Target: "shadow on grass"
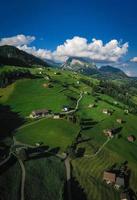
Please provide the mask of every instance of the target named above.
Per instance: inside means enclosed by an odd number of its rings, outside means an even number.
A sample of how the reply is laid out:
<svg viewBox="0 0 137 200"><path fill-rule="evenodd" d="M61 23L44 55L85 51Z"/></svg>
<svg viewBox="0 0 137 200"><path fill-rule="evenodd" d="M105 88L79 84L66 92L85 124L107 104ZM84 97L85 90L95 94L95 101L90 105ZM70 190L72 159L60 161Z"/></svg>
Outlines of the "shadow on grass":
<svg viewBox="0 0 137 200"><path fill-rule="evenodd" d="M48 151L49 147L50 146L42 146L44 147L31 148L26 151L28 159L28 160L31 159L38 159L46 157L54 156L55 155L59 152L60 148L61 147L56 147L49 150Z"/></svg>
<svg viewBox="0 0 137 200"><path fill-rule="evenodd" d="M19 127L23 124L24 124L25 120L19 115L20 114L12 111L11 110L10 106L2 105L0 103L0 140L6 138L7 136L11 136L13 131Z"/></svg>
<svg viewBox="0 0 137 200"><path fill-rule="evenodd" d="M9 160L4 164L1 166L0 167L0 175L4 173L6 171L17 162L17 159L13 156L11 156Z"/></svg>
<svg viewBox="0 0 137 200"><path fill-rule="evenodd" d="M87 200L86 195L84 192L83 187L82 189L78 181L73 177L72 177L70 181L69 179L69 181L65 183L64 188L64 192L63 199L65 200L69 200L68 195L67 185L69 184L71 188L71 200Z"/></svg>

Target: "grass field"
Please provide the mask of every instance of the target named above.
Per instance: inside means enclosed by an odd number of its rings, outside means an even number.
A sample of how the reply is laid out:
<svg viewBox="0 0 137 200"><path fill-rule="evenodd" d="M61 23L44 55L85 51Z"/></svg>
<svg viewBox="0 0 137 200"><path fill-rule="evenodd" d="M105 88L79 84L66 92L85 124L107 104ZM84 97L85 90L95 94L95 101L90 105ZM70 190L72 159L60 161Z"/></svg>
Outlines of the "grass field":
<svg viewBox="0 0 137 200"><path fill-rule="evenodd" d="M24 143L32 144L33 145L38 142L42 142L46 145L48 145L51 147L59 147L63 150L70 144L71 144L74 138L79 130L79 126L65 120L61 120L57 119L58 120L50 119L43 119L45 120L38 121L38 122L34 124L29 126L29 124L25 127L18 130L16 134L16 136L17 140L21 141Z"/></svg>
<svg viewBox="0 0 137 200"><path fill-rule="evenodd" d="M98 82L94 79L70 72L62 71L60 75L56 75L57 70L46 70L46 72L51 78L52 88L44 88L42 84L49 82L43 78L34 80L29 79L19 80L5 88L0 90L0 103L8 105L12 108L12 110L20 113L22 117L28 116L32 110L44 108L50 109L54 112L60 112L63 105L68 105L74 108L76 103L71 97L78 99L81 90L89 93L84 95L83 99L80 102L79 108L76 114L80 119L89 119L91 123L91 128L82 131L82 136L86 135L92 139L77 146L80 147L85 148L85 154L91 155L95 153L107 139L103 132L104 129L111 128L117 128L119 137L114 137L95 158L80 158L72 160L73 174L77 179L87 196L87 200L104 200L108 199L117 200L119 199L119 193L111 187L103 183L102 176L104 170L116 163L120 164L125 161L128 161L128 165L131 170L130 187L137 193L137 188L136 184L137 180L137 158L136 154L137 150L137 140L133 143L127 142L127 136L133 134L137 139L137 116L130 113L127 115L124 114L125 105L119 102L118 103L119 106L112 104L116 100L103 94L97 94L101 98L96 103L97 97L92 95L92 88L82 82L77 85L77 79L84 78L96 84ZM16 135L17 140L30 144L34 144L38 142L43 142L51 147L60 147L62 152L67 146L71 144L73 139L77 134L80 128L80 126L64 120L42 119L42 120L30 123L29 122L17 130ZM113 110L113 114L109 116L102 113L103 109ZM119 124L115 121L120 117L125 123ZM87 107L95 102L96 107L92 108ZM67 83L67 87L63 86Z"/></svg>
<svg viewBox="0 0 137 200"><path fill-rule="evenodd" d="M102 180L103 172L114 164L120 164L125 161L128 161L128 167L131 169L130 186L135 191L137 191L136 181L137 179L137 158L136 154L137 150L137 141L131 143L127 141L127 135L133 134L137 139L137 128L136 124L137 120L137 116L131 114L125 115L123 109L120 108L112 104L107 103L110 102L114 102L114 99L104 95L100 95L101 100L96 103L97 107L93 108L88 108L88 105L94 103L96 98L92 96L85 95L80 104L80 108L77 114L82 118L87 119L91 119L93 124L91 128L87 130L83 130L82 133L83 136L86 135L92 139L89 142L81 144L77 147L85 148L85 154L89 155L93 155L101 146L105 142L107 138L103 133L103 130L109 128L120 128L120 131L117 133L121 135L121 138L116 137L111 140L98 155L94 158L82 158L76 159L72 161L73 168L73 172L75 175L81 186L84 190L87 195L88 200L92 199L93 200L103 200L110 199L115 200L119 199L119 193L110 186L107 186ZM105 108L114 110L114 113L110 116L103 114L102 111ZM120 118L125 122L119 125L115 120ZM119 103L120 106L124 106L123 105Z"/></svg>
<svg viewBox="0 0 137 200"><path fill-rule="evenodd" d="M55 158L51 157L52 158L46 158L34 160L29 161L25 162L26 175L25 188L25 199L28 200L33 200L37 199L42 200L62 200L63 198L63 190L65 178L65 174L64 167L62 162ZM0 199L3 200L16 200L20 199L20 189L21 175L21 171L20 167L18 163L16 163L0 175Z"/></svg>

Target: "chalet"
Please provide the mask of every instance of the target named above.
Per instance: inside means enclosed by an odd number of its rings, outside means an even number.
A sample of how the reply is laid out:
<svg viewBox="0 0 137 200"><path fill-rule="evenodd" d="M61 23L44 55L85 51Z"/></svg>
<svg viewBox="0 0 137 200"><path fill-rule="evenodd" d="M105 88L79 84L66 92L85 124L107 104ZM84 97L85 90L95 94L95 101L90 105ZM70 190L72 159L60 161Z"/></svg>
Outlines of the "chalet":
<svg viewBox="0 0 137 200"><path fill-rule="evenodd" d="M130 112L128 111L130 110L126 109L124 111L125 114L128 114Z"/></svg>
<svg viewBox="0 0 137 200"><path fill-rule="evenodd" d="M113 138L114 134L114 130L112 129L106 129L102 131L104 132L103 133L107 136L111 138Z"/></svg>
<svg viewBox="0 0 137 200"><path fill-rule="evenodd" d="M106 181L107 184L114 184L116 180L116 174L111 172L105 171L103 175L103 180Z"/></svg>
<svg viewBox="0 0 137 200"><path fill-rule="evenodd" d="M95 107L95 104L90 104L89 103L88 108L92 108Z"/></svg>
<svg viewBox="0 0 137 200"><path fill-rule="evenodd" d="M125 181L124 177L117 177L116 180L115 185L116 189L118 189L125 186Z"/></svg>
<svg viewBox="0 0 137 200"><path fill-rule="evenodd" d="M113 102L114 105L118 105L118 102L116 101Z"/></svg>
<svg viewBox="0 0 137 200"><path fill-rule="evenodd" d="M30 118L36 118L48 116L48 115L52 112L46 109L42 109L40 110L32 111L31 115L30 113Z"/></svg>
<svg viewBox="0 0 137 200"><path fill-rule="evenodd" d="M106 109L103 109L102 113L104 114L111 115L112 114L110 110Z"/></svg>
<svg viewBox="0 0 137 200"><path fill-rule="evenodd" d="M48 83L44 83L43 86L43 87L48 88L49 86L49 84Z"/></svg>
<svg viewBox="0 0 137 200"><path fill-rule="evenodd" d="M127 138L129 142L134 142L136 139L134 135L129 135Z"/></svg>
<svg viewBox="0 0 137 200"><path fill-rule="evenodd" d="M123 191L120 195L120 200L130 200L130 198L129 194L128 194L124 192Z"/></svg>
<svg viewBox="0 0 137 200"><path fill-rule="evenodd" d="M117 123L122 124L123 122L123 120L119 118L119 119L116 120Z"/></svg>
<svg viewBox="0 0 137 200"><path fill-rule="evenodd" d="M63 106L63 109L61 109L65 112L68 112L69 111L69 107L67 106Z"/></svg>
<svg viewBox="0 0 137 200"><path fill-rule="evenodd" d="M54 113L53 118L54 119L60 119L60 114L58 113Z"/></svg>

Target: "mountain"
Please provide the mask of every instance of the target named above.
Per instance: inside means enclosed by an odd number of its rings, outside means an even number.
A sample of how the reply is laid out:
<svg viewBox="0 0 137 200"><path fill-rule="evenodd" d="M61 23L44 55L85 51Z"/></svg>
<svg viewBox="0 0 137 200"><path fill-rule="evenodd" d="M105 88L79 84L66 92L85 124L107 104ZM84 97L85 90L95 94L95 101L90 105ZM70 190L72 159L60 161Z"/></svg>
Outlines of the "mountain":
<svg viewBox="0 0 137 200"><path fill-rule="evenodd" d="M88 75L91 75L97 78L118 79L128 78L128 77L122 70L115 67L109 66L110 65L99 67L101 68L97 68L96 64L92 64L94 63L90 60L85 58L77 57L71 57L66 60L66 62L60 67L65 70L69 70L77 72Z"/></svg>
<svg viewBox="0 0 137 200"><path fill-rule="evenodd" d="M97 74L98 72L98 70L95 64L94 64L90 61L86 59L79 57L69 57L63 65L61 66L63 70L69 70L81 73L88 75L90 75Z"/></svg>
<svg viewBox="0 0 137 200"><path fill-rule="evenodd" d="M12 46L6 45L2 46L0 46L0 64L3 65L10 65L26 67L34 66L34 65L38 66L42 66L46 67L49 66L46 62L34 56L23 51L18 49L18 48Z"/></svg>
<svg viewBox="0 0 137 200"><path fill-rule="evenodd" d="M108 66L103 66L99 69L100 75L103 79L104 78L106 77L110 79L117 79L128 78L128 77L122 70L115 67L110 66L106 65Z"/></svg>

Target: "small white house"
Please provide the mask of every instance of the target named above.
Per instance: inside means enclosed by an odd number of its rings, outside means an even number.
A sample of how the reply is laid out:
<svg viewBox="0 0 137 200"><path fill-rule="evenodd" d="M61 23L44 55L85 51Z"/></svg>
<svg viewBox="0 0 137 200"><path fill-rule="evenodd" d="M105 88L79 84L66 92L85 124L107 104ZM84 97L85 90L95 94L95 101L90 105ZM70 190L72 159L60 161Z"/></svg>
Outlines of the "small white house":
<svg viewBox="0 0 137 200"><path fill-rule="evenodd" d="M53 119L60 119L60 115L57 113L56 112L53 116Z"/></svg>
<svg viewBox="0 0 137 200"><path fill-rule="evenodd" d="M63 109L63 111L67 112L69 110L67 106L64 106Z"/></svg>
<svg viewBox="0 0 137 200"><path fill-rule="evenodd" d="M103 109L102 113L104 114L111 115L111 111L110 111L107 109Z"/></svg>

